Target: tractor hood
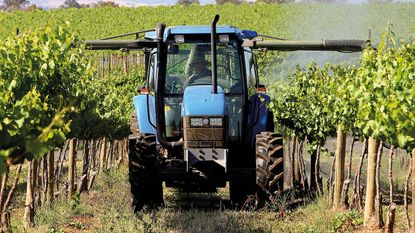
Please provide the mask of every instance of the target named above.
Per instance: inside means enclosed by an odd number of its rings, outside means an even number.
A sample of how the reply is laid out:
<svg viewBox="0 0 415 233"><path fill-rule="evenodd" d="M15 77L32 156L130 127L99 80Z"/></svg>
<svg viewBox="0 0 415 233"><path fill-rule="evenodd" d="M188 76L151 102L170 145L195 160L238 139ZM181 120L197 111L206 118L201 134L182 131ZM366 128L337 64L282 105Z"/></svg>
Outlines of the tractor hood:
<svg viewBox="0 0 415 233"><path fill-rule="evenodd" d="M224 116L226 111L225 96L224 92L222 88L218 86L218 93L213 95L211 85L198 85L196 86L190 86L186 88L184 94L183 99L182 112L182 116Z"/></svg>

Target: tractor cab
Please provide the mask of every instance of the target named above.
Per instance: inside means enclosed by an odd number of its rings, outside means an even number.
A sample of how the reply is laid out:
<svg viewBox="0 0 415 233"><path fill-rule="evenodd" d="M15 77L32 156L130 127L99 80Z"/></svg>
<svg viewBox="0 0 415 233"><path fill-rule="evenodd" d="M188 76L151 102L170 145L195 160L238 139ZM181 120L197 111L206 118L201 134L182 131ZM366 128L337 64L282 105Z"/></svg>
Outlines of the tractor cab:
<svg viewBox="0 0 415 233"><path fill-rule="evenodd" d="M223 118L223 123L227 125L226 136L232 141L242 138L243 114L242 107L245 103L248 88L254 88L255 82L255 69L250 49L242 49L241 30L227 26L217 27L217 38L216 53L217 65L216 69L218 93L212 95L212 59L211 28L206 26L179 26L165 29L164 38L166 45L166 62L161 63L166 74L160 77L164 85L158 85L158 89L155 93L162 94L164 99L162 107L165 111L164 127L166 140L170 141L177 140L185 135L181 128L184 123L182 118L189 115L205 117L216 116ZM148 79L151 89L156 89L156 78L157 55L155 48L149 56ZM155 38L155 32L146 33L145 38L151 39ZM197 94L206 92L209 98L198 98ZM200 125L203 121L201 117L193 120L193 122ZM225 102L219 104L216 100L224 95ZM191 145L185 140L185 148ZM225 141L224 134L219 141ZM209 141L200 143L210 145ZM215 108L222 108L216 112ZM216 120L217 125L221 120ZM215 99L212 103L211 98Z"/></svg>

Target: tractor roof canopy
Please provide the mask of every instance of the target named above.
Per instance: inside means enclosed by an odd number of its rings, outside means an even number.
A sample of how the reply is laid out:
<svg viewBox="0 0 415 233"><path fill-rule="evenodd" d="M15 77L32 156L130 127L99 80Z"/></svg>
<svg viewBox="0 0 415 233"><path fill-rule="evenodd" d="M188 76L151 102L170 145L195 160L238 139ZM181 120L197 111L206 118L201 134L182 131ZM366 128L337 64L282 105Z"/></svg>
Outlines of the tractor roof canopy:
<svg viewBox="0 0 415 233"><path fill-rule="evenodd" d="M177 35L209 35L211 32L211 27L206 25L207 26L177 26L166 28L164 35L164 40L166 40L172 36ZM257 32L249 30L242 30L232 26L217 26L216 33L219 34L234 34L239 40L246 39L251 39L257 36ZM154 31L145 33L145 39L155 39L156 35Z"/></svg>

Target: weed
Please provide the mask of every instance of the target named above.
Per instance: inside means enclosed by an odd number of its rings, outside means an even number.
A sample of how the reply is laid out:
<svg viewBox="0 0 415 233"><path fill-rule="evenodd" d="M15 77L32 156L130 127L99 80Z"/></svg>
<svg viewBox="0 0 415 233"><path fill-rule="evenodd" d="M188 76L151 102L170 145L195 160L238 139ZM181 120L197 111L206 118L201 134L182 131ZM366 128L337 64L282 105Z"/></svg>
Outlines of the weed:
<svg viewBox="0 0 415 233"><path fill-rule="evenodd" d="M359 212L352 210L354 211L350 211L337 214L335 216L331 221L331 225L330 223L331 229L329 229L333 232L345 231L351 227L353 228L357 226L359 226L363 224L363 220L362 216Z"/></svg>
<svg viewBox="0 0 415 233"><path fill-rule="evenodd" d="M74 210L80 205L80 194L78 193L76 193L72 195L70 203L71 203L71 209Z"/></svg>
<svg viewBox="0 0 415 233"><path fill-rule="evenodd" d="M85 229L85 227L83 223L81 222L74 221L76 222L71 222L69 225L77 229Z"/></svg>
<svg viewBox="0 0 415 233"><path fill-rule="evenodd" d="M278 212L281 217L285 216L284 215L288 210L294 201L296 195L294 191L290 190L290 191L283 193L276 193L275 198L274 196L271 200L271 202L265 207L272 211Z"/></svg>
<svg viewBox="0 0 415 233"><path fill-rule="evenodd" d="M87 204L81 202L79 194L73 195L70 202L60 201L54 202L50 207L45 205L40 208L36 213L35 218L35 224L42 227L47 229L43 231L52 232L63 232L62 227L67 224L76 228L81 227L77 222L71 222L71 218L76 215L91 215L91 208Z"/></svg>

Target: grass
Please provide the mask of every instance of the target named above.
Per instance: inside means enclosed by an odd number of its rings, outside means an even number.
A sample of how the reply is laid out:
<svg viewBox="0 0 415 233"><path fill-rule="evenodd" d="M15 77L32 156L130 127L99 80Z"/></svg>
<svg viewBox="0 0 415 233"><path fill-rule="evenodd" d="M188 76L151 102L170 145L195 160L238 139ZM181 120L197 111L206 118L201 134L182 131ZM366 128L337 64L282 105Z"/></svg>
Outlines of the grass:
<svg viewBox="0 0 415 233"><path fill-rule="evenodd" d="M170 188L164 188L164 194L165 206L157 210L147 210L134 214L130 207L130 195L127 168L122 166L118 171L103 172L98 175L92 191L87 194L78 195L69 200L58 198L51 207L42 207L36 210L35 225L29 232L173 232L314 232L354 232L362 230L363 221L361 212L355 211L333 211L329 199L326 195L317 198L307 197L307 203L293 208L288 207L289 198L280 198L267 208L256 211L243 211L236 209L229 204L229 193L227 188L219 189L219 193L209 194L194 194L182 193ZM19 184L19 189L14 200L14 209L12 213L12 231L17 232L24 232L22 225L22 219L24 208L25 175L23 175ZM398 158L394 162L394 179L396 180L394 192L402 192L403 183L407 170L405 160L402 164ZM406 232L406 223L403 205L398 205L396 215L395 232ZM382 161L382 187L388 192L387 169L387 161L388 151L385 151ZM328 176L332 158L323 154L321 162L325 180ZM353 175L359 159L359 149L356 149L353 158ZM365 176L366 164L363 164L362 184L365 184ZM386 206L384 206L384 216L386 216ZM305 160L310 159L306 153Z"/></svg>
<svg viewBox="0 0 415 233"><path fill-rule="evenodd" d="M116 172L102 173L98 178L93 191L88 194L73 197L70 201L58 199L52 207L45 207L38 210L35 219L36 225L31 232L165 232L310 232L324 232L351 231L362 226L362 215L355 211L336 212L332 210L329 202L325 196L311 201L306 205L300 206L295 209L283 211L277 211L272 207L257 211L242 211L231 207L228 203L229 195L226 189L221 189L215 194L183 194L169 188L164 188L165 198L165 206L157 210L150 211L145 210L137 214L133 213L129 206L129 186L126 169L123 168ZM15 225L15 231L20 232L22 228ZM276 206L284 206L283 202Z"/></svg>

